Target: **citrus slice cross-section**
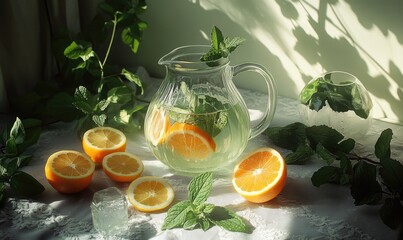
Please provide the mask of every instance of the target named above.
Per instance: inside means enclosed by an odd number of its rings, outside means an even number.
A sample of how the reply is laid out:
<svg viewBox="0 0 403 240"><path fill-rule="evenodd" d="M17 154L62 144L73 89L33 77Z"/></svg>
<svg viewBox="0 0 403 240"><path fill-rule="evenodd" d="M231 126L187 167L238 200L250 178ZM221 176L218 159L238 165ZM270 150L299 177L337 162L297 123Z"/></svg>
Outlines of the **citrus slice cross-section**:
<svg viewBox="0 0 403 240"><path fill-rule="evenodd" d="M239 194L247 200L252 202L261 203L266 202L276 197L282 190L286 182L287 174L286 164L281 155L275 150L271 148L261 148L253 152L246 157L239 163L235 167L232 182L235 189Z"/></svg>
<svg viewBox="0 0 403 240"><path fill-rule="evenodd" d="M140 176L144 169L143 163L138 157L126 152L115 152L105 156L102 162L102 166L103 170L108 177L117 182L130 182L134 180Z"/></svg>
<svg viewBox="0 0 403 240"><path fill-rule="evenodd" d="M93 161L89 158L83 154L79 152L70 150L63 150L53 154L49 157L45 166L45 175L48 181L53 188L62 193L74 193L79 192L87 188L91 181L95 170L95 165Z"/></svg>
<svg viewBox="0 0 403 240"><path fill-rule="evenodd" d="M128 200L137 210L145 212L153 212L158 211L164 209L169 206L172 202L174 198L174 193L173 189L169 183L165 180L161 178L152 176L147 176L143 177L140 177L133 181L129 186L127 192Z"/></svg>
<svg viewBox="0 0 403 240"><path fill-rule="evenodd" d="M98 127L87 130L84 135L82 142L83 148L86 154L90 156L92 160L96 163L101 163L103 158L107 155L114 152L124 152L126 148L127 141L125 135L119 130L109 127Z"/></svg>
<svg viewBox="0 0 403 240"><path fill-rule="evenodd" d="M162 111L155 107L152 112L151 115L151 120L149 124L147 126L146 133L148 136L151 142L154 146L158 145L162 139L164 135L170 126L170 124L168 116Z"/></svg>
<svg viewBox="0 0 403 240"><path fill-rule="evenodd" d="M198 127L194 125L183 123L175 122L170 128L166 135L165 142L170 150L175 154L177 154L187 160L202 160L206 159L209 155L215 152L216 146L214 139L206 132Z"/></svg>

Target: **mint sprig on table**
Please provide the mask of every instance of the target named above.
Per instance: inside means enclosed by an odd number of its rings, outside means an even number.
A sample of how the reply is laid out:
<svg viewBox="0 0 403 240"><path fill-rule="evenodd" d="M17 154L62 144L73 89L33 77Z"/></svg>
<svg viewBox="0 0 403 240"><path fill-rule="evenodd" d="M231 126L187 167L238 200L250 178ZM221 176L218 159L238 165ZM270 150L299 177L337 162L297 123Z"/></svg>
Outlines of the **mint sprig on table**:
<svg viewBox="0 0 403 240"><path fill-rule="evenodd" d="M325 125L308 127L298 122L282 127L269 128L264 132L273 142L275 145L294 151L286 156L285 160L287 164L305 164L314 154L326 164L316 171L311 178L312 184L317 187L327 183L343 185L349 185L351 194L354 199L354 204L358 206L366 204L371 205L383 203L379 210L379 214L384 224L393 229L396 229L403 224L403 166L401 162L391 158L391 153L390 144L393 134L392 129L387 129L382 132L377 141L374 148L375 156L379 159L375 160L359 156L353 152L355 145L355 141L351 138L345 139L343 135L337 131Z"/></svg>
<svg viewBox="0 0 403 240"><path fill-rule="evenodd" d="M20 169L27 165L28 165L32 158L32 155L27 155L23 153L27 148L37 142L40 134L41 125L41 121L32 119L26 119L22 121L17 117L10 131L4 129L1 135L0 146L0 202L5 201L7 190L10 189L15 195L25 197L33 196L41 193L44 191L44 187L33 177Z"/></svg>
<svg viewBox="0 0 403 240"><path fill-rule="evenodd" d="M216 60L217 60L221 58L227 58L230 54L232 52L241 44L246 40L240 37L235 37L231 39L227 37L224 37L221 31L218 27L214 26L213 27L211 31L211 39L210 37L211 44L211 48L206 54L201 57L201 61L205 61L210 66L215 66L219 64L216 62L210 62Z"/></svg>
<svg viewBox="0 0 403 240"><path fill-rule="evenodd" d="M234 212L224 207L216 206L214 204L206 203L206 201L211 191L213 182L212 177L213 175L210 171L197 176L191 180L188 186L188 200L181 201L177 203L168 210L167 215L162 226L162 230L177 228L183 228L187 230L200 228L206 231L216 225L230 231L249 233L251 232L250 226L246 224L246 222Z"/></svg>

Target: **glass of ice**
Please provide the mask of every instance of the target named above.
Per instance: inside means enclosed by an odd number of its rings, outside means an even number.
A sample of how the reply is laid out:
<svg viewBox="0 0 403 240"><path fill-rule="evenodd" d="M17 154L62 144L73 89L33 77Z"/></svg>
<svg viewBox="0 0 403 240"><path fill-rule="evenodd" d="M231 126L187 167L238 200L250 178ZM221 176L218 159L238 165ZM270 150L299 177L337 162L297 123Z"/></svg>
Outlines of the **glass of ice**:
<svg viewBox="0 0 403 240"><path fill-rule="evenodd" d="M94 228L106 239L113 239L113 236L120 235L126 231L128 227L128 207L125 195L116 187L110 187L99 191L94 194L91 206L91 211L93 220Z"/></svg>

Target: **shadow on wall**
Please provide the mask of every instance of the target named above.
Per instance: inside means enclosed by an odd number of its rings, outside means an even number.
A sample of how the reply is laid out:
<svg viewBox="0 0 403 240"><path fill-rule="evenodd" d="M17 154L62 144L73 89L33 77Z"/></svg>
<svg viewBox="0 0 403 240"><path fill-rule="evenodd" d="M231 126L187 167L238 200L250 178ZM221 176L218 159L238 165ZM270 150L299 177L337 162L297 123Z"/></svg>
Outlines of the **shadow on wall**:
<svg viewBox="0 0 403 240"><path fill-rule="evenodd" d="M256 62L266 66L275 78L280 95L296 98L305 84L318 74L328 71L338 70L350 72L359 78L372 95L375 105L374 117L403 122L403 113L400 100L403 99L403 59L398 57L403 55L403 32L399 24L403 21L403 17L400 13L403 9L403 3L394 0L383 3L375 0L361 1L321 0L312 1L304 0L275 1L213 0L173 0L171 1L148 1L149 8L144 18L150 24L144 36L136 62L141 62L154 76L163 77L163 67L157 65L157 61L162 55L179 46L193 44L208 44L207 37L212 26L216 25L223 30L224 34L231 37L238 36L246 37L247 42L234 53L231 60L233 65L244 62ZM251 85L250 81L237 80L240 86L258 90L264 88L263 82L257 81ZM120 54L114 57L122 61L134 61Z"/></svg>

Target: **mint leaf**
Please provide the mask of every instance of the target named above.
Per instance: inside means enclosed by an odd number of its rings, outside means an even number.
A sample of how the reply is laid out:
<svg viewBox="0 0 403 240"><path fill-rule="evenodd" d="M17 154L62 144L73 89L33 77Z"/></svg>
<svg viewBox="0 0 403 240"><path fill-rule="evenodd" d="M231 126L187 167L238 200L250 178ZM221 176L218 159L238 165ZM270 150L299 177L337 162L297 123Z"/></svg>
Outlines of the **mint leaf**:
<svg viewBox="0 0 403 240"><path fill-rule="evenodd" d="M132 95L131 93L131 89L126 86L120 86L111 89L108 91L107 96L110 102L113 103L119 103L121 104L126 103L131 100Z"/></svg>
<svg viewBox="0 0 403 240"><path fill-rule="evenodd" d="M390 157L391 152L390 148L390 144L392 137L393 133L391 129L388 128L382 132L375 145L375 155L381 160L385 159L389 159Z"/></svg>
<svg viewBox="0 0 403 240"><path fill-rule="evenodd" d="M311 178L311 181L314 186L318 187L326 183L338 183L340 179L340 168L333 166L325 166L323 167L322 167L315 172L314 173Z"/></svg>
<svg viewBox="0 0 403 240"><path fill-rule="evenodd" d="M43 186L34 178L30 175L26 173L21 171L17 171L11 178L10 181L10 185L12 189L17 195L22 196L32 196L37 195L41 193L45 190Z"/></svg>
<svg viewBox="0 0 403 240"><path fill-rule="evenodd" d="M352 195L355 200L354 204L357 205L370 204L374 204L379 202L382 198L382 189L380 185L376 179L376 168L375 166L364 161L360 161L354 165L353 170L353 176L350 190Z"/></svg>
<svg viewBox="0 0 403 240"><path fill-rule="evenodd" d="M314 155L315 152L312 149L308 144L304 144L297 147L297 149L293 152L289 154L285 157L285 160L287 164L301 164L306 162L310 157Z"/></svg>
<svg viewBox="0 0 403 240"><path fill-rule="evenodd" d="M380 209L379 213L383 223L392 229L396 229L403 224L403 208L402 204L399 199L386 198L384 203Z"/></svg>
<svg viewBox="0 0 403 240"><path fill-rule="evenodd" d="M251 233L251 228L246 224L244 220L235 213L227 208L216 206L213 210L208 216L209 220L213 223L227 230L235 232Z"/></svg>
<svg viewBox="0 0 403 240"><path fill-rule="evenodd" d="M206 172L197 176L191 180L188 186L188 195L189 199L192 203L197 205L200 204L204 203L207 199L211 191L212 187L212 175L214 175L210 172Z"/></svg>
<svg viewBox="0 0 403 240"><path fill-rule="evenodd" d="M335 148L341 140L343 140L344 136L336 130L325 125L321 125L319 126L315 126L307 127L306 129L306 133L310 141L311 145L311 147L315 147L320 143L327 149L331 151Z"/></svg>
<svg viewBox="0 0 403 240"><path fill-rule="evenodd" d="M198 225L198 219L193 211L189 211L188 213L187 211L186 219L183 225L183 228L186 230L190 230L195 229Z"/></svg>
<svg viewBox="0 0 403 240"><path fill-rule="evenodd" d="M306 132L306 126L300 122L296 122L283 127L272 128L268 128L264 133L272 140L275 145L294 151L301 145L305 145L305 144L309 143Z"/></svg>
<svg viewBox="0 0 403 240"><path fill-rule="evenodd" d="M98 126L100 127L104 126L107 118L108 117L104 114L101 114L97 115L93 115L92 118L93 122Z"/></svg>
<svg viewBox="0 0 403 240"><path fill-rule="evenodd" d="M220 29L219 29L215 26L212 27L210 40L211 42L211 47L209 51L202 56L200 60L202 61L206 61L208 66L214 66L219 65L219 62L210 62L216 60L217 60L221 58L227 58L231 52L233 52L239 45L245 41L243 38L238 37L232 38L234 39L224 38L224 37Z"/></svg>
<svg viewBox="0 0 403 240"><path fill-rule="evenodd" d="M170 229L178 227L183 227L186 222L188 213L192 210L190 201L181 201L172 206L168 211L163 223L162 228L162 230ZM189 228L190 222L186 224ZM193 216L192 219L194 218Z"/></svg>
<svg viewBox="0 0 403 240"><path fill-rule="evenodd" d="M230 53L232 52L239 46L244 42L245 42L245 39L240 37L235 37L232 39L226 38L224 39L224 43L226 47Z"/></svg>
<svg viewBox="0 0 403 240"><path fill-rule="evenodd" d="M332 164L336 159L336 156L334 155L325 148L322 144L323 143L318 143L316 147L316 152L320 158L324 160L327 164L328 165Z"/></svg>
<svg viewBox="0 0 403 240"><path fill-rule="evenodd" d="M211 45L212 49L216 50L220 50L220 44L221 46L224 42L224 38L222 33L220 29L219 29L215 26L214 25L211 31Z"/></svg>
<svg viewBox="0 0 403 240"><path fill-rule="evenodd" d="M381 161L381 167L379 171L381 177L384 183L388 188L390 191L399 193L399 195L403 197L403 166L399 161L388 158L383 158Z"/></svg>

